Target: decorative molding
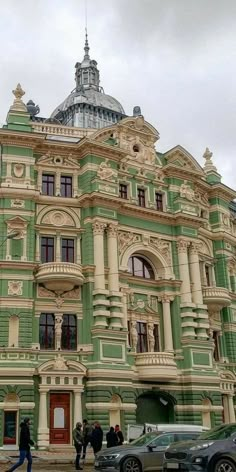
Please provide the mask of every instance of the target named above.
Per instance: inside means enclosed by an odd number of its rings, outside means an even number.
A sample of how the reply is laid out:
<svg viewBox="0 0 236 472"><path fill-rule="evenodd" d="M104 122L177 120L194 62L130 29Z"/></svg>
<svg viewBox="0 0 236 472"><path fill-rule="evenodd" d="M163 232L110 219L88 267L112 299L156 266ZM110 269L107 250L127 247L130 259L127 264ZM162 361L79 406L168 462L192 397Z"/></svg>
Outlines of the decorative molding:
<svg viewBox="0 0 236 472"><path fill-rule="evenodd" d="M124 249L133 244L137 242L141 242L141 235L130 232L120 231L118 232L118 236L119 254L121 254L124 250Z"/></svg>
<svg viewBox="0 0 236 472"><path fill-rule="evenodd" d="M18 199L15 199L11 200L11 207L14 208L25 208L25 201L23 200Z"/></svg>
<svg viewBox="0 0 236 472"><path fill-rule="evenodd" d="M8 281L8 295L19 296L23 294L23 281L18 281L14 280L16 281Z"/></svg>
<svg viewBox="0 0 236 472"><path fill-rule="evenodd" d="M104 231L107 226L104 222L96 221L94 221L92 225L94 235L103 235L104 233Z"/></svg>
<svg viewBox="0 0 236 472"><path fill-rule="evenodd" d="M104 180L113 181L117 178L118 174L116 170L112 169L108 160L107 158L105 161L101 162L97 171L97 176L98 176L100 180Z"/></svg>

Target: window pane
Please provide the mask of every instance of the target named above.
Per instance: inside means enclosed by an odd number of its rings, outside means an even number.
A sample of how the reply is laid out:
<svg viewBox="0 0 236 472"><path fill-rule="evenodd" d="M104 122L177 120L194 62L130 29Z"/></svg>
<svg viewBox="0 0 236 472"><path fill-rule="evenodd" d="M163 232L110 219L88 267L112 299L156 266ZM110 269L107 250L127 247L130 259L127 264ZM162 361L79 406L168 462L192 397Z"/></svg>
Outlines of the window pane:
<svg viewBox="0 0 236 472"><path fill-rule="evenodd" d="M128 269L130 273L134 276L138 277L142 277L148 279L154 279L154 273L152 268L148 261L147 261L141 257L137 256L132 256L129 258L128 265Z"/></svg>
<svg viewBox="0 0 236 472"><path fill-rule="evenodd" d="M147 340L147 327L146 323L141 322L137 322L137 331L138 335L137 352L139 353L146 352L148 351Z"/></svg>
<svg viewBox="0 0 236 472"><path fill-rule="evenodd" d="M55 334L54 327L54 314L42 313L40 316L39 337L40 347L46 349L53 349L54 347L54 338Z"/></svg>
<svg viewBox="0 0 236 472"><path fill-rule="evenodd" d="M70 262L74 263L74 240L72 239L64 239L63 237L62 242L62 262Z"/></svg>
<svg viewBox="0 0 236 472"><path fill-rule="evenodd" d="M61 195L62 197L66 197L68 198L72 197L72 177L68 176L61 176Z"/></svg>
<svg viewBox="0 0 236 472"><path fill-rule="evenodd" d="M54 260L54 238L42 237L41 240L41 259L42 263L53 262Z"/></svg>
<svg viewBox="0 0 236 472"><path fill-rule="evenodd" d="M77 319L75 315L63 315L62 334L62 348L65 349L72 350L76 350L77 346Z"/></svg>

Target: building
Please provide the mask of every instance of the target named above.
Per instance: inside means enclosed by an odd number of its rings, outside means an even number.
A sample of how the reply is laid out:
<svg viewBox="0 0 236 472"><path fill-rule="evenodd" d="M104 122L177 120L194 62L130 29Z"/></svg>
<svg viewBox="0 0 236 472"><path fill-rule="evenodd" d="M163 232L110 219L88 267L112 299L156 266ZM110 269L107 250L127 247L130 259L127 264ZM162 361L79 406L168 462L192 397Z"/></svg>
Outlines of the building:
<svg viewBox="0 0 236 472"><path fill-rule="evenodd" d="M71 432L75 423L85 417L90 421L98 419L106 431L110 424L119 423L124 431L129 423L181 422L214 425L235 420L234 397L236 350L236 260L235 191L223 184L212 160L212 153L206 148L204 168L180 145L162 154L155 147L159 137L158 131L144 119L138 106L134 108L134 116L126 116L121 104L101 91L96 61L90 61L87 37L84 60L76 65L76 89L48 119L39 118L34 102L22 103L23 91L19 84L14 92L15 100L8 113L6 124L0 131L1 157L1 237L0 252L1 268L0 291L0 441L4 447L17 444L19 420L26 415L32 418L34 436L41 448L53 447L72 444Z"/></svg>

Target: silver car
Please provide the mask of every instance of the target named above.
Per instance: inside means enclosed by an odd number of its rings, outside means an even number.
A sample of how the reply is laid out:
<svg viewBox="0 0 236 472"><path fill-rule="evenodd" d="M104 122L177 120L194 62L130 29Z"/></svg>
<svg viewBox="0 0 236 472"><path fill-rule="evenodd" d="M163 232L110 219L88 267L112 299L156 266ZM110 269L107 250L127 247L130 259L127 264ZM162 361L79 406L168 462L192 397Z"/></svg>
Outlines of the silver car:
<svg viewBox="0 0 236 472"><path fill-rule="evenodd" d="M197 439L201 432L181 431L175 431L173 432L150 432L133 441L128 445L112 447L113 448L104 449L97 454L95 460L95 470L100 471L109 469L109 472L115 471L124 472L141 472L162 470L162 465L165 451L173 442Z"/></svg>

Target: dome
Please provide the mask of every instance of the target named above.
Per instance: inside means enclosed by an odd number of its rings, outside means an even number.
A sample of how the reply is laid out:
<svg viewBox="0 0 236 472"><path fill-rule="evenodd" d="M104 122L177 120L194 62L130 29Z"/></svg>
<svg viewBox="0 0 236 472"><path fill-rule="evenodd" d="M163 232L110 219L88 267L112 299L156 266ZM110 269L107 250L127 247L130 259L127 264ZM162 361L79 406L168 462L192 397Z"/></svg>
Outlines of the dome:
<svg viewBox="0 0 236 472"><path fill-rule="evenodd" d="M96 61L90 59L88 41L86 32L85 47L85 54L82 62L77 62L75 66L76 71L75 75L76 87L70 94L52 113L51 118L59 120L63 125L87 128L101 128L117 122L121 119L126 116L123 107L116 99L109 95L105 94L103 90L100 86L100 76Z"/></svg>
<svg viewBox="0 0 236 472"><path fill-rule="evenodd" d="M83 91L73 91L51 115L52 118L56 116L59 111L63 112L67 110L74 105L79 104L84 104L91 105L97 108L103 108L113 112L116 112L120 114L126 114L121 104L116 99L111 96L101 92L92 89L88 89Z"/></svg>

